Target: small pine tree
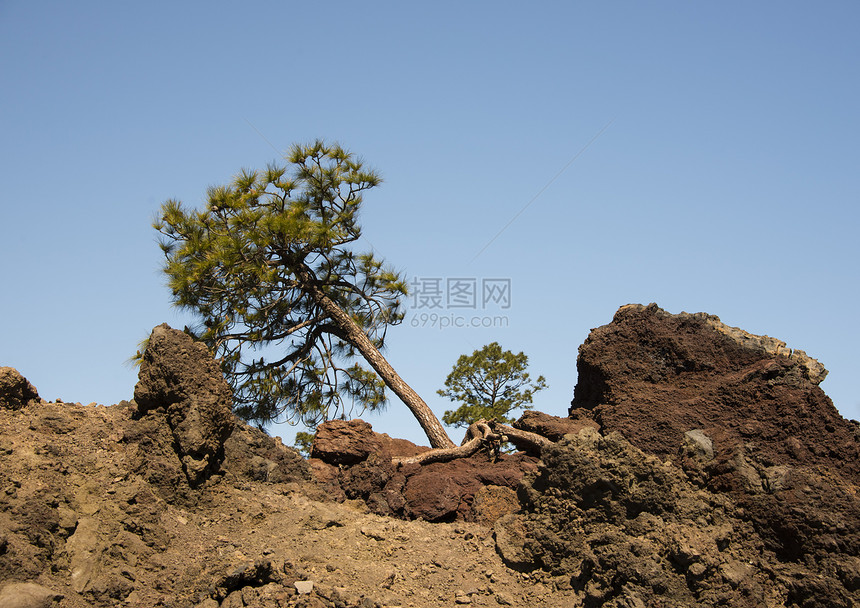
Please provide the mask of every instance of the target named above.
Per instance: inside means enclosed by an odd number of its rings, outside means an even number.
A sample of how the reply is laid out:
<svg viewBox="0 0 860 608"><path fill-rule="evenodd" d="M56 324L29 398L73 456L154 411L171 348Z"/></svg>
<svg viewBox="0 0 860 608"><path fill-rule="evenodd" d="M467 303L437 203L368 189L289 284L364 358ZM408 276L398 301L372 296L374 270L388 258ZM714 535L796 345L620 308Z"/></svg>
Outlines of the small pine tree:
<svg viewBox="0 0 860 608"><path fill-rule="evenodd" d="M522 352L517 354L504 350L496 341L469 355L461 355L445 382L445 388L438 391L440 395L462 404L458 409L446 411L442 419L447 426L466 427L481 419L494 419L508 424L514 421L508 416L512 411L532 409L533 394L547 387L543 375L532 381L527 371L528 357Z"/></svg>

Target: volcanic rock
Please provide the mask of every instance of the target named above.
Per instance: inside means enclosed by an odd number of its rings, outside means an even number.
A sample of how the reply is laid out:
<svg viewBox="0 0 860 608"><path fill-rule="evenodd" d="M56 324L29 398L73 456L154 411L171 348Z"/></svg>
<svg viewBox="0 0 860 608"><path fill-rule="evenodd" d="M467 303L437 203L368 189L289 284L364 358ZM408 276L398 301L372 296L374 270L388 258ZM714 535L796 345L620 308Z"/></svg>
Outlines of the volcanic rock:
<svg viewBox="0 0 860 608"><path fill-rule="evenodd" d="M565 418L554 416L535 410L527 410L522 415L513 425L517 429L539 434L553 441L559 441L565 434L577 433L586 426L599 430L599 424L591 418Z"/></svg>
<svg viewBox="0 0 860 608"><path fill-rule="evenodd" d="M599 423L604 433L619 432L633 445L664 460L675 460L693 484L732 501L743 520L751 524L764 549L771 553L778 573L773 574L789 605L848 606L847 594L858 592L853 572L860 561L860 448L854 424L842 418L818 385L826 373L822 365L801 351L788 349L782 341L723 325L717 317L703 313L671 315L652 304L621 307L610 324L593 330L579 351L579 376L570 413L580 416L585 411ZM739 570L733 565L719 566L727 580L734 580Z"/></svg>
<svg viewBox="0 0 860 608"><path fill-rule="evenodd" d="M298 451L283 444L280 439L271 437L259 429L243 424L237 424L224 444L224 458L221 466L227 477L235 481L240 479L274 483L284 483L306 481L311 478L310 467Z"/></svg>
<svg viewBox="0 0 860 608"><path fill-rule="evenodd" d="M232 393L213 357L204 344L197 342L185 333L171 328L165 323L153 329L140 368L139 379L134 392L139 417L151 412L164 417L171 430L184 473L192 487L198 485L216 471L223 456L223 445L235 425L232 410Z"/></svg>
<svg viewBox="0 0 860 608"><path fill-rule="evenodd" d="M495 525L498 550L511 567L521 569L545 568L549 572L570 577L573 587L582 592L584 606L811 606L852 606L858 595L847 573L857 562L843 555L830 560L786 561L772 551L758 533L756 525L729 495L698 488L680 469L636 448L615 431L604 436L587 427L577 435L569 435L544 451L539 473L525 478L521 491L526 513L506 516Z"/></svg>
<svg viewBox="0 0 860 608"><path fill-rule="evenodd" d="M420 454L429 449L373 431L371 425L361 420L325 422L319 427L313 443L310 462L316 480L325 485L332 496L349 499L362 499L374 513L438 522L458 520L469 521L496 517L500 515L480 515L473 509L476 493L485 486L497 486L514 490L526 472L536 470L536 459L523 454L505 455L495 461L483 453L446 462L418 465L395 466L391 458Z"/></svg>
<svg viewBox="0 0 860 608"><path fill-rule="evenodd" d="M318 427L315 435L310 457L319 459L328 464L337 465L345 464L349 465L364 461L372 454L381 452L382 445L376 433L372 431L371 425L359 419L347 421L337 420L325 422Z"/></svg>
<svg viewBox="0 0 860 608"><path fill-rule="evenodd" d="M34 402L39 402L40 398L35 388L15 369L11 367L0 367L0 408L16 410L21 408Z"/></svg>
<svg viewBox="0 0 860 608"><path fill-rule="evenodd" d="M374 432L371 425L361 419L327 421L317 427L310 456L331 465L354 465L367 459L372 455L384 455L385 457L410 456L418 454L428 449L420 447L406 440L392 438L388 435Z"/></svg>
<svg viewBox="0 0 860 608"><path fill-rule="evenodd" d="M593 330L580 348L577 366L579 374L571 409L585 408L606 432L618 430L637 447L666 459L675 455L687 431L699 429L714 441L716 450L731 451L734 446L752 442L760 458L773 464L835 466L854 481L860 481L860 453L851 422L843 419L818 384L827 374L823 366L802 351L789 349L782 341L766 336L758 336L721 323L718 317L704 313L673 315L652 304L621 306L610 324Z"/></svg>

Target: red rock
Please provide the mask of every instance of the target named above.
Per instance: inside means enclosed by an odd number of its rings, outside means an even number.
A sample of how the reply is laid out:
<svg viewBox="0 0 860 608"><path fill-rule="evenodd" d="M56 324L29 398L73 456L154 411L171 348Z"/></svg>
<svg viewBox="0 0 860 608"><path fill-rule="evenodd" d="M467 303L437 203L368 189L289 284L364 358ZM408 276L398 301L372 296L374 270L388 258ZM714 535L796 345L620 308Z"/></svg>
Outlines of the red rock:
<svg viewBox="0 0 860 608"><path fill-rule="evenodd" d="M587 425L599 431L599 424L589 417L565 418L554 416L534 410L528 410L513 424L515 428L539 434L553 441L559 441L565 434L577 433Z"/></svg>
<svg viewBox="0 0 860 608"><path fill-rule="evenodd" d="M834 466L856 481L860 481L860 454L851 422L844 420L818 385L827 373L822 365L801 351L788 349L784 342L765 336L757 336L724 324L715 316L703 313L671 315L653 304L620 307L611 323L593 330L580 348L577 366L579 374L571 410L587 410L606 432L618 430L637 447L664 458L675 456L688 430L701 429L715 441L714 450L731 453L734 447L754 440L759 456L773 464Z"/></svg>

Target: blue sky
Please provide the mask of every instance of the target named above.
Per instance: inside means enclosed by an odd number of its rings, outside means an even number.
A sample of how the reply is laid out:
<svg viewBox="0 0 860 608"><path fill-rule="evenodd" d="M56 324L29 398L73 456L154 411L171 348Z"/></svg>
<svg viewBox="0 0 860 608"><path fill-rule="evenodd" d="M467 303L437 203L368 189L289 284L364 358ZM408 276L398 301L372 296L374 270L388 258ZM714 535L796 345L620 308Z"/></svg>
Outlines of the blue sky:
<svg viewBox="0 0 860 608"><path fill-rule="evenodd" d="M0 364L17 367L47 399L109 404L132 396L137 371L124 363L153 326L165 321L180 328L190 319L171 307L151 221L164 199L200 204L208 186L227 182L240 168L262 167L293 143L323 138L343 144L381 172L386 182L364 199L362 246L373 249L413 280L508 279L510 307L429 310L412 306L403 325L390 331L388 359L439 414L455 405L436 395L457 357L493 341L530 356L531 373L545 375L550 388L536 396L536 408L562 416L573 394L577 348L592 328L608 323L621 304L654 302L671 312L710 312L730 325L776 337L822 361L831 373L822 386L846 418L860 418L860 329L854 317L860 295L860 218L859 7L855 2L703 3L449 2L207 3L26 2L0 1L0 164L3 182L0 251L4 265L0 317ZM400 403L394 400L385 414L367 417L378 431L421 441L420 429ZM503 317L503 328L441 328L430 313L460 319ZM292 428L271 429L291 442Z"/></svg>

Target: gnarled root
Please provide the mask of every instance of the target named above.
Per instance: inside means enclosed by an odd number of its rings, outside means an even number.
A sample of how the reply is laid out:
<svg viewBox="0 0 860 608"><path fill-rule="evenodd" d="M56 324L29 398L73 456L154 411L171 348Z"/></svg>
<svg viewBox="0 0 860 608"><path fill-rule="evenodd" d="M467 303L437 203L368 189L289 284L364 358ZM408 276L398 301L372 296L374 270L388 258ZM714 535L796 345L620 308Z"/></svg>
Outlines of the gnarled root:
<svg viewBox="0 0 860 608"><path fill-rule="evenodd" d="M435 449L410 457L395 458L391 460L395 465L408 464L417 464L424 465L436 462L445 462L460 458L468 457L476 453L486 443L501 441L501 437L493 431L489 423L483 419L471 424L467 430L466 435L461 445L456 447Z"/></svg>
<svg viewBox="0 0 860 608"><path fill-rule="evenodd" d="M507 440L514 444L517 448L533 455L540 456L541 451L553 442L542 435L517 429L495 421L479 420L468 427L463 443L459 447L434 449L415 456L392 459L395 465L408 464L417 464L424 465L436 462L445 462L460 458L469 457L486 445L497 446L503 441Z"/></svg>
<svg viewBox="0 0 860 608"><path fill-rule="evenodd" d="M554 442L542 435L514 428L504 424L493 421L489 423L494 432L498 434L515 445L517 449L524 451L532 455L539 457L543 449Z"/></svg>

